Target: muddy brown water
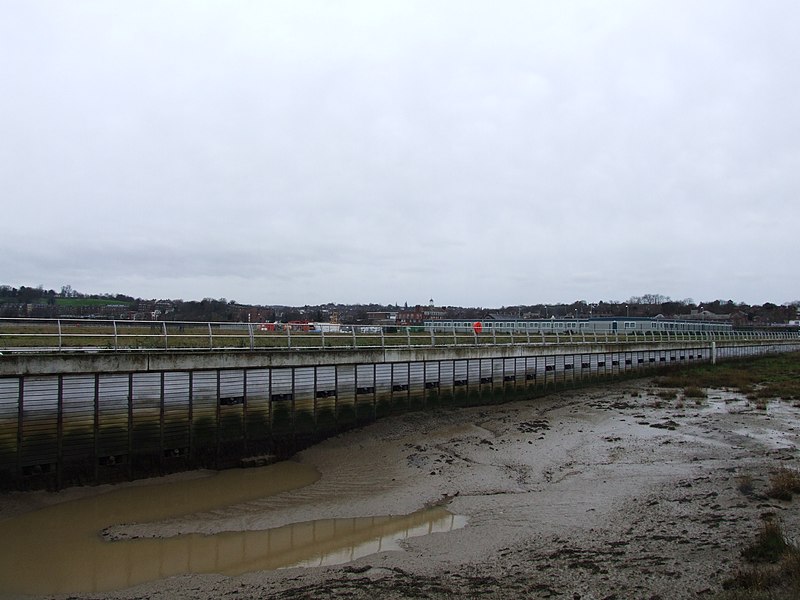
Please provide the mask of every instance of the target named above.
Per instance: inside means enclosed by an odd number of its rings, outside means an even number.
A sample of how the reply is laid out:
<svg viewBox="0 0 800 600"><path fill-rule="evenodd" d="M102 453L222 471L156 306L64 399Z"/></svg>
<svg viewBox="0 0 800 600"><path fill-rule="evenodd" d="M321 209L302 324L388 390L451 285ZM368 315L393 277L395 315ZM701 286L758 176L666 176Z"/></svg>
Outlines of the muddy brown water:
<svg viewBox="0 0 800 600"><path fill-rule="evenodd" d="M465 520L439 507L419 511L410 515L331 519L297 523L266 530L229 531L212 535L192 534L168 537L105 541L101 535L102 530L113 525L150 522L192 514L242 503L310 485L320 477L313 467L291 462L285 462L257 469L223 471L208 477L168 483L151 483L120 488L90 497L59 503L0 522L0 595L77 593L110 591L186 573L216 573L228 575L293 566L313 566L343 563L378 551L398 549L396 540L464 527Z"/></svg>

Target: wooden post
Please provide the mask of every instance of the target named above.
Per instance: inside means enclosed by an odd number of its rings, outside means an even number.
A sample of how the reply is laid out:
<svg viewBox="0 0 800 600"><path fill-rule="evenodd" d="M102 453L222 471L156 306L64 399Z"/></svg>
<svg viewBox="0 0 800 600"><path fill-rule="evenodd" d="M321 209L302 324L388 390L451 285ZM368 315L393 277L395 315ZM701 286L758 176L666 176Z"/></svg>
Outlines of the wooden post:
<svg viewBox="0 0 800 600"><path fill-rule="evenodd" d="M127 400L128 404L127 409L127 427L128 431L127 442L127 470L128 480L132 479L133 471L132 472L133 452L133 373L128 373L128 389Z"/></svg>
<svg viewBox="0 0 800 600"><path fill-rule="evenodd" d="M160 470L163 475L164 471L164 461L165 453L164 440L165 418L165 374L162 370L160 374L160 394L159 417L159 451L160 449L159 464Z"/></svg>
<svg viewBox="0 0 800 600"><path fill-rule="evenodd" d="M98 483L99 471L98 473L99 461L99 434L100 430L99 421L99 380L100 376L98 372L94 376L94 394L93 400L94 404L93 425L94 449L94 456L93 477L94 483Z"/></svg>
<svg viewBox="0 0 800 600"><path fill-rule="evenodd" d="M188 379L188 425L189 429L188 434L188 450L187 450L190 462L193 463L194 451L193 410L193 373L190 369Z"/></svg>
<svg viewBox="0 0 800 600"><path fill-rule="evenodd" d="M23 472L22 463L24 439L24 396L23 392L24 388L24 378L20 375L18 382L18 413L17 436L17 477L21 479Z"/></svg>
<svg viewBox="0 0 800 600"><path fill-rule="evenodd" d="M57 380L57 446L56 469L56 489L60 490L62 488L63 466L63 375L59 374Z"/></svg>
<svg viewBox="0 0 800 600"><path fill-rule="evenodd" d="M215 436L215 467L219 469L220 449L220 428L221 414L220 403L221 381L221 373L220 369L216 369L216 408L215 413L216 417Z"/></svg>
<svg viewBox="0 0 800 600"><path fill-rule="evenodd" d="M242 372L243 382L242 414L242 433L244 454L248 455L248 412L248 392L247 379L248 371L245 367Z"/></svg>

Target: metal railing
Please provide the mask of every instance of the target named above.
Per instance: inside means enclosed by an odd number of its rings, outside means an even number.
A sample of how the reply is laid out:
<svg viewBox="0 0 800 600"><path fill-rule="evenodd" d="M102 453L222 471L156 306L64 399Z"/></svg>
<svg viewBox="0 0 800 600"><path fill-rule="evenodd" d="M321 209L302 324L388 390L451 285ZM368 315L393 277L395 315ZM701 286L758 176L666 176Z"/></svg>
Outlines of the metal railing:
<svg viewBox="0 0 800 600"><path fill-rule="evenodd" d="M555 345L596 343L761 341L799 339L797 332L756 330L711 332L707 331L581 331L547 332L494 330L478 332L452 326L448 332L441 327L403 326L254 323L109 320L95 319L39 319L1 318L0 323L0 353L134 351L285 350L366 349L408 347L445 347L524 344L529 345Z"/></svg>

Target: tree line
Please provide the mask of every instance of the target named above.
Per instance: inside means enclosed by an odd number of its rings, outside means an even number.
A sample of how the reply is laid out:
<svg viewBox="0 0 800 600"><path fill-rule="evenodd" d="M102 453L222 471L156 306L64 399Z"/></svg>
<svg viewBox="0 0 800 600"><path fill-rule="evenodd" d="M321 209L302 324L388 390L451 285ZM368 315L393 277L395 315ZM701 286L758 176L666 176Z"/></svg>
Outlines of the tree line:
<svg viewBox="0 0 800 600"><path fill-rule="evenodd" d="M409 307L396 305L369 304L328 304L296 306L239 304L235 300L207 298L198 301L142 299L119 293L85 294L65 285L58 291L42 287L0 285L0 317L35 317L50 318L65 317L134 318L147 320L263 322L304 320L318 322L336 319L344 323L368 323L376 313L392 313ZM504 317L541 319L549 318L631 317L652 318L660 315L667 318L694 316L701 318L704 313L730 318L737 325L784 323L798 319L800 300L779 305L771 302L757 305L718 299L696 303L692 298L676 300L662 294L645 294L624 300L577 301L570 303L542 303L495 307L471 307L451 306L443 307L447 318L462 319L481 319L491 315Z"/></svg>

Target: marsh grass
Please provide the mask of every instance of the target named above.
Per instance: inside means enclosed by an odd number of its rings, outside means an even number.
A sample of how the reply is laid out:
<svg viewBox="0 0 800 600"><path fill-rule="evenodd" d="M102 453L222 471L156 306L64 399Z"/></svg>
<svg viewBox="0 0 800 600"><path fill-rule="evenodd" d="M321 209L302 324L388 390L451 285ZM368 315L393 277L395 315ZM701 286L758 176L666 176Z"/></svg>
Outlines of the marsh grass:
<svg viewBox="0 0 800 600"><path fill-rule="evenodd" d="M754 490L754 484L752 476L748 474L743 474L736 478L737 485L737 489L743 494L748 495L752 494Z"/></svg>
<svg viewBox="0 0 800 600"><path fill-rule="evenodd" d="M677 396L677 392L673 390L661 390L656 393L656 397L657 396L663 400L674 400Z"/></svg>
<svg viewBox="0 0 800 600"><path fill-rule="evenodd" d="M763 398L759 399L755 399L754 404L755 408L759 410L766 411L767 409L768 404L768 400Z"/></svg>
<svg viewBox="0 0 800 600"><path fill-rule="evenodd" d="M684 396L687 398L703 399L707 398L707 391L697 386L689 386L684 389Z"/></svg>
<svg viewBox="0 0 800 600"><path fill-rule="evenodd" d="M776 499L788 501L792 499L794 493L800 493L800 472L789 468L781 467L773 472L770 479L770 486L766 492L768 496Z"/></svg>
<svg viewBox="0 0 800 600"><path fill-rule="evenodd" d="M770 382L756 391L757 396L763 398L780 398L784 400L795 400L800 399L800 376L792 378L789 378L777 381Z"/></svg>
<svg viewBox="0 0 800 600"><path fill-rule="evenodd" d="M656 378L655 382L658 386L668 388L714 388L735 390L753 399L766 398L781 398L785 400L800 400L800 353L795 352L778 355L731 361L715 365L704 364L672 372L667 375Z"/></svg>
<svg viewBox="0 0 800 600"><path fill-rule="evenodd" d="M767 519L763 521L761 530L753 543L742 551L742 557L750 563L777 563L789 550L793 548L784 535L780 522L774 519Z"/></svg>
<svg viewBox="0 0 800 600"><path fill-rule="evenodd" d="M800 598L800 550L787 539L778 520L767 519L763 522L761 530L752 544L743 549L742 556L749 564L738 569L734 575L723 584L725 591L715 596L717 600L779 600Z"/></svg>

